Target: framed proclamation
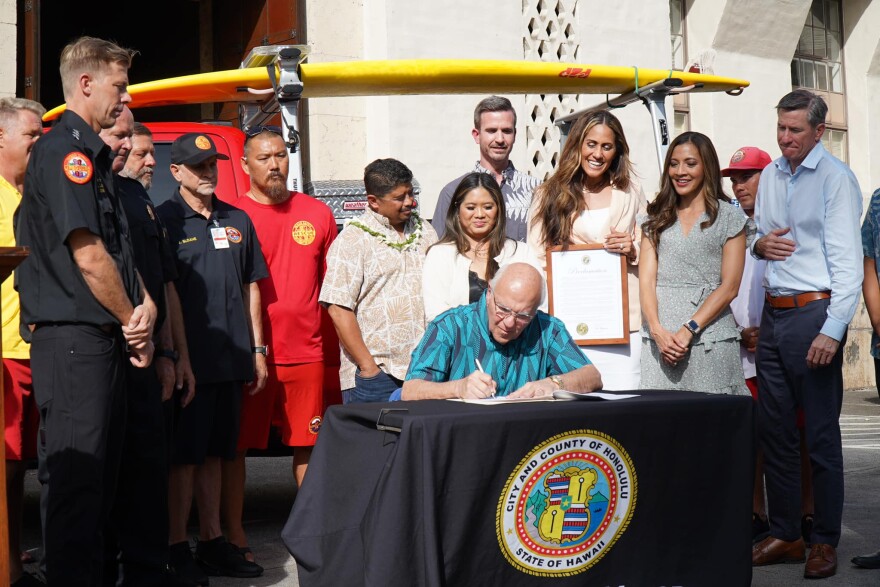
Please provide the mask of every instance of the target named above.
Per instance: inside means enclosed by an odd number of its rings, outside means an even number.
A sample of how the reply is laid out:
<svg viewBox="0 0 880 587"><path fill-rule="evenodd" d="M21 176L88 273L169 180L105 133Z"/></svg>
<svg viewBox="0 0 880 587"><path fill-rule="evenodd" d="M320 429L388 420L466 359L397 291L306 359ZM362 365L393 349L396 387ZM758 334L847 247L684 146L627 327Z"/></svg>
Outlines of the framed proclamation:
<svg viewBox="0 0 880 587"><path fill-rule="evenodd" d="M629 344L629 312L626 256L620 254L607 252L601 244L570 245L564 252L561 247L548 248L546 265L549 308L549 313L562 321L577 344L588 345Z"/></svg>

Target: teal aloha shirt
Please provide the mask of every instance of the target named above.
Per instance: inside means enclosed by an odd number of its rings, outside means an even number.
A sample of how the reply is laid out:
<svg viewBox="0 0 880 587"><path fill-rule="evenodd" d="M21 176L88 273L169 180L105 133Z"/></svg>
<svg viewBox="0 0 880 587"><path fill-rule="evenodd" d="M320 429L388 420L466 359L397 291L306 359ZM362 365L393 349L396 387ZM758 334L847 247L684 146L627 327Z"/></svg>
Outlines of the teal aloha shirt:
<svg viewBox="0 0 880 587"><path fill-rule="evenodd" d="M518 338L505 344L496 343L489 332L485 291L479 301L472 304L451 309L439 315L428 325L421 341L413 352L406 380L416 379L437 382L455 381L466 377L476 370L475 359L479 359L483 368L496 382L499 397L512 393L527 383L555 375L562 375L592 363L575 343L561 321L539 310Z"/></svg>
<svg viewBox="0 0 880 587"><path fill-rule="evenodd" d="M878 276L878 280L880 280L880 240L880 229L880 189L877 189L872 195L864 221L861 228L861 234L864 257L870 258L875 260ZM871 354L873 358L880 359L880 349L878 349L878 343L880 343L880 337L876 332L872 332L871 349Z"/></svg>

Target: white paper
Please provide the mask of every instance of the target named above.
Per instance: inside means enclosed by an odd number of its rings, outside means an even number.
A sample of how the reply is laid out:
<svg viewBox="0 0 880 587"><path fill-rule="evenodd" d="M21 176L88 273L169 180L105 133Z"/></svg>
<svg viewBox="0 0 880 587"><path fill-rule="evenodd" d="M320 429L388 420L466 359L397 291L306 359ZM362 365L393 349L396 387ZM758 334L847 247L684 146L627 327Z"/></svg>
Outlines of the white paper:
<svg viewBox="0 0 880 587"><path fill-rule="evenodd" d="M639 397L639 394L612 394L599 392L583 393L573 392L565 390L559 390L554 392L552 396L546 396L534 398L512 398L509 396L498 396L487 398L447 398L451 401L455 401L472 404L485 405L499 405L517 403L562 401L601 401L605 400L612 401Z"/></svg>

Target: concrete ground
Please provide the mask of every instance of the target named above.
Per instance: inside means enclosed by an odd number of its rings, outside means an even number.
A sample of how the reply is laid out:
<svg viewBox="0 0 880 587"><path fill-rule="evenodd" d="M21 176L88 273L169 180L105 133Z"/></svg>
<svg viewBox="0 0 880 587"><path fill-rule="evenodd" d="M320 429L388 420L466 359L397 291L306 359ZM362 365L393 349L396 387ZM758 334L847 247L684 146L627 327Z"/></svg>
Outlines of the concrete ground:
<svg viewBox="0 0 880 587"><path fill-rule="evenodd" d="M880 401L875 389L846 392L841 420L844 447L846 494L842 535L838 551L839 571L835 577L820 582L803 580L803 565L779 565L754 569L752 587L785 587L804 584L829 586L864 587L880 585L880 570L865 570L854 567L849 561L855 555L873 552L880 549L880 499L876 496L880 485ZM266 587L271 586L298 587L295 564L278 537L288 515L296 493L292 485L290 457L248 459L249 476L246 499L246 527L253 550L266 571L258 580L211 578L211 587ZM39 535L38 486L34 471L28 473L25 512L25 545L38 556Z"/></svg>

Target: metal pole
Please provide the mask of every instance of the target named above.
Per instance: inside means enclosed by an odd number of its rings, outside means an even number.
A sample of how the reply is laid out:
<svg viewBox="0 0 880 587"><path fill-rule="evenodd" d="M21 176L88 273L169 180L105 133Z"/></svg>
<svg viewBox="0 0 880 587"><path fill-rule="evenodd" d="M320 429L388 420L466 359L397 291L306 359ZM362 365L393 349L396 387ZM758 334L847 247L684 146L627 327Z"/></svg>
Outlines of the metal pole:
<svg viewBox="0 0 880 587"><path fill-rule="evenodd" d="M303 84L298 74L298 67L301 60L302 52L295 48L284 48L279 53L279 60L280 78L276 95L279 104L283 123L282 127L284 140L288 146L290 162L290 168L288 180L288 189L303 192L304 186L298 115L298 108L303 89Z"/></svg>

